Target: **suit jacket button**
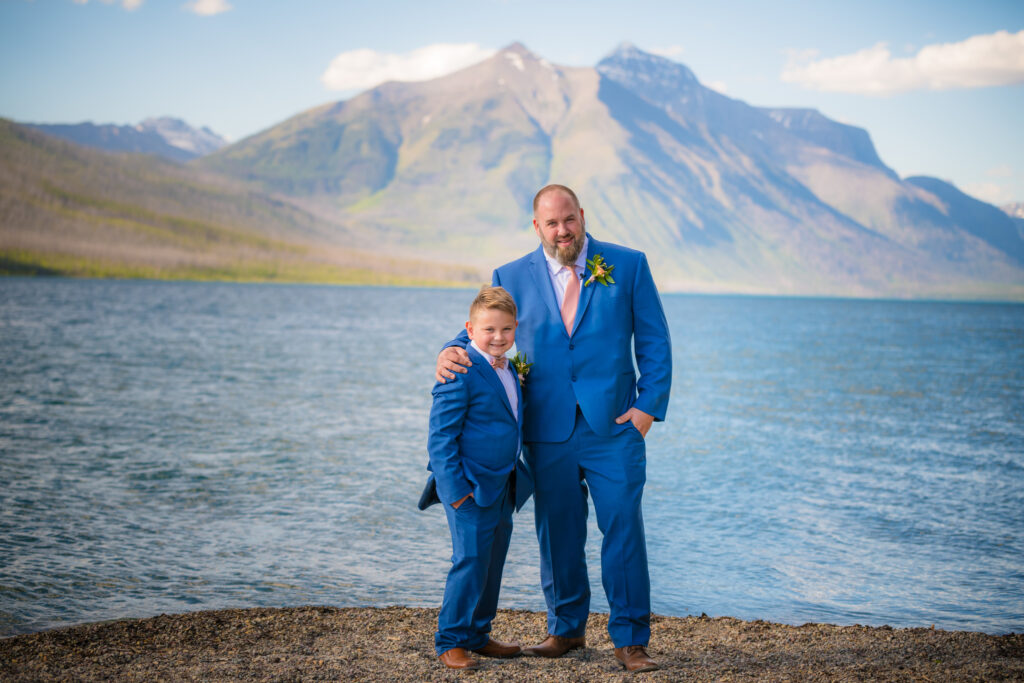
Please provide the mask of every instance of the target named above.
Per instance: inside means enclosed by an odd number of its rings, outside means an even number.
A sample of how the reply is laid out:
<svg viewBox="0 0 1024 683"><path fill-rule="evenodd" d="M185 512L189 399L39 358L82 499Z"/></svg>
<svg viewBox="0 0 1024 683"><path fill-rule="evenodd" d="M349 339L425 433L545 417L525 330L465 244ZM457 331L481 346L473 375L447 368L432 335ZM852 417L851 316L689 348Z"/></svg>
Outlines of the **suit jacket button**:
<svg viewBox="0 0 1024 683"><path fill-rule="evenodd" d="M577 380L576 376L572 376L571 379L572 382L576 382Z"/></svg>
<svg viewBox="0 0 1024 683"><path fill-rule="evenodd" d="M569 347L570 350L574 350L574 344L570 344Z"/></svg>

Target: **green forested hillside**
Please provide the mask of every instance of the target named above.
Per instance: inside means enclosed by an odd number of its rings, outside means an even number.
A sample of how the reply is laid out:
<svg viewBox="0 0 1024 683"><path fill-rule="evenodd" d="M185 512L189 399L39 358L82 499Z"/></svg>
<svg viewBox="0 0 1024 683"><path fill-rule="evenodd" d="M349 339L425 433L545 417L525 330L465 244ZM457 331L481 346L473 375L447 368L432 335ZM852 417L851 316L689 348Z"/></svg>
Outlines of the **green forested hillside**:
<svg viewBox="0 0 1024 683"><path fill-rule="evenodd" d="M0 120L0 273L111 277L128 277L354 283L449 284L480 280L478 272L351 248L353 231L247 187L244 183L226 180L194 168L139 155L114 155L80 147L5 120Z"/></svg>

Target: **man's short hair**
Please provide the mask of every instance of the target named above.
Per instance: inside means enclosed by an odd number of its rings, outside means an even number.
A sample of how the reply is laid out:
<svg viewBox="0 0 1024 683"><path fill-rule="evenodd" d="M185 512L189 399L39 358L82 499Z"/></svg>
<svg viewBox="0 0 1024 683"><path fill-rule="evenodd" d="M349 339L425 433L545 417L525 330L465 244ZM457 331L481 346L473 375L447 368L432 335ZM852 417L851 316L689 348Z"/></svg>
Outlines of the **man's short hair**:
<svg viewBox="0 0 1024 683"><path fill-rule="evenodd" d="M553 191L561 191L567 194L572 200L577 210L580 208L580 203L576 195L573 190L566 186L558 184L549 184L538 191L533 200L533 211L535 215L538 208L539 202L543 195Z"/></svg>
<svg viewBox="0 0 1024 683"><path fill-rule="evenodd" d="M510 314L513 318L517 318L517 308L513 298L504 287L483 285L471 304L469 314L471 321L475 314L482 310L489 309L496 309Z"/></svg>

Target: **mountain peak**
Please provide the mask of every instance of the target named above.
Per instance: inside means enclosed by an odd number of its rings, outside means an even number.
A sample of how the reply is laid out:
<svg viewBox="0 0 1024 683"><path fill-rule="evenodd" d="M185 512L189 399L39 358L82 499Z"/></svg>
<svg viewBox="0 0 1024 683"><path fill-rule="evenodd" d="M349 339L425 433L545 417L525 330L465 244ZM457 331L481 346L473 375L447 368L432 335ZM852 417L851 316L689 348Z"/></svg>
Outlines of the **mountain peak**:
<svg viewBox="0 0 1024 683"><path fill-rule="evenodd" d="M181 150L192 156L200 156L214 152L227 144L226 140L206 127L198 129L192 126L182 119L165 116L163 117L151 117L146 119L135 128L141 132L148 132L153 133L165 140L168 145Z"/></svg>
<svg viewBox="0 0 1024 683"><path fill-rule="evenodd" d="M489 61L494 64L501 65L507 77L509 67L524 75L533 73L538 69L545 69L553 72L557 70L556 67L543 58L531 51L519 42L514 42L497 52Z"/></svg>
<svg viewBox="0 0 1024 683"><path fill-rule="evenodd" d="M697 79L688 67L663 57L646 52L627 41L619 44L610 54L599 62L597 69L601 74L616 81L631 80L638 80L653 84L659 84L669 88L689 88L700 85Z"/></svg>
<svg viewBox="0 0 1024 683"><path fill-rule="evenodd" d="M504 58L514 63L530 62L531 63L546 63L546 60L531 51L519 41L510 44L500 50L496 55L500 58Z"/></svg>
<svg viewBox="0 0 1024 683"><path fill-rule="evenodd" d="M619 44L613 52L599 62L596 69L601 76L630 90L644 99L659 106L686 108L703 99L705 90L691 70L685 66L672 60L645 52L628 41Z"/></svg>
<svg viewBox="0 0 1024 683"><path fill-rule="evenodd" d="M518 54L521 56L528 56L537 59L536 55L526 48L524 44L516 40L515 42L511 43L500 50L500 52L509 52Z"/></svg>
<svg viewBox="0 0 1024 683"><path fill-rule="evenodd" d="M606 58L619 57L634 58L641 55L648 56L648 54L639 49L636 45L629 41L624 41L619 43Z"/></svg>

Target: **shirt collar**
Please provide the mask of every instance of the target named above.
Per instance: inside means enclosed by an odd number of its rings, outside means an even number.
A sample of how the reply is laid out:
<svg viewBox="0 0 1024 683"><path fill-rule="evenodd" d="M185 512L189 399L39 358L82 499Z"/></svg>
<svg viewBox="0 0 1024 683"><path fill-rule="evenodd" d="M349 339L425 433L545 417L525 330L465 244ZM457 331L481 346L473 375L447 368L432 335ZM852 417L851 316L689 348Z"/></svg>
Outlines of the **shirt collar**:
<svg viewBox="0 0 1024 683"><path fill-rule="evenodd" d="M475 341L471 340L469 345L476 351L489 363L487 364L492 364L495 358L495 357L489 354L481 349L476 345Z"/></svg>
<svg viewBox="0 0 1024 683"><path fill-rule="evenodd" d="M585 234L583 246L577 259L574 265L578 275L585 268L589 242L589 235ZM546 260L549 271L552 276L556 275L564 266L554 257L548 254L546 250L542 248L542 251Z"/></svg>

